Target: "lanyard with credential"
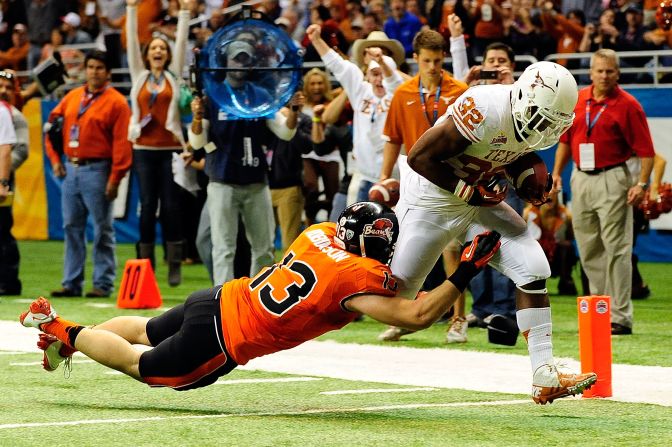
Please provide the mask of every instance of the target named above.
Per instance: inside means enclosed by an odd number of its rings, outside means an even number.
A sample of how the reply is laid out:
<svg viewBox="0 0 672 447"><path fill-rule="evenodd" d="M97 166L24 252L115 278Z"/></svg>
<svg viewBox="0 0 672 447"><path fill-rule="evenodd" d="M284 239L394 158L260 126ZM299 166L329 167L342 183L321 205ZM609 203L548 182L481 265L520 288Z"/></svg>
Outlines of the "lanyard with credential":
<svg viewBox="0 0 672 447"><path fill-rule="evenodd" d="M587 137L590 137L593 128L603 112L607 108L607 104L605 103L595 117L591 123L590 118L591 104L592 100L589 99L586 104L586 110L585 108L586 115Z"/></svg>
<svg viewBox="0 0 672 447"><path fill-rule="evenodd" d="M104 88L100 89L95 92L91 93L86 91L81 100L78 112L77 119L78 121L84 114L92 105L93 103L109 86L105 86Z"/></svg>
<svg viewBox="0 0 672 447"><path fill-rule="evenodd" d="M159 92L160 86L164 79L164 73L162 72L158 79L154 77L153 73L149 73L149 78L151 90L151 94L149 104L149 109L151 110L157 99Z"/></svg>
<svg viewBox="0 0 672 447"><path fill-rule="evenodd" d="M441 83L438 85L435 97L435 101L433 105L433 118L431 121L427 113L426 101L423 92L423 86L419 77L419 94L421 102L423 113L428 122L431 128L434 124L438 117L438 106L440 98L441 88Z"/></svg>

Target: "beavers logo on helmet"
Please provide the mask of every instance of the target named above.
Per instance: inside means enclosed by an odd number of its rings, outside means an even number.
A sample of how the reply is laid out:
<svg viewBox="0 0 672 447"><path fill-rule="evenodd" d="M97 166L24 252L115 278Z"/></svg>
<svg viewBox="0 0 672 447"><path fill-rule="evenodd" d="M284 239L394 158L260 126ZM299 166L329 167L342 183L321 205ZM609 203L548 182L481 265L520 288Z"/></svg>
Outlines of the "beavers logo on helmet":
<svg viewBox="0 0 672 447"><path fill-rule="evenodd" d="M365 225L363 229L363 237L378 237L390 241L393 239L393 235L394 223L390 219L384 218L378 218L370 224Z"/></svg>

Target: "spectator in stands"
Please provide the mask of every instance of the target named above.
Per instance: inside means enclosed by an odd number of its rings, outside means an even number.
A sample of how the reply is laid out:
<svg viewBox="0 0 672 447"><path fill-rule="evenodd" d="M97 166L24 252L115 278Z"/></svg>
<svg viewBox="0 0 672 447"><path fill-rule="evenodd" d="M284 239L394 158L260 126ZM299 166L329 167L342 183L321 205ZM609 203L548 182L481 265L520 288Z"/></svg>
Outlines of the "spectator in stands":
<svg viewBox="0 0 672 447"><path fill-rule="evenodd" d="M567 208L559 202L562 192L557 192L549 196L552 201L539 207L530 204L526 206L523 216L528 223L528 228L534 238L538 240L550 264L552 277L559 277L558 288L558 294L576 296L577 290L572 275L572 271L577 261L574 245L574 240L571 214Z"/></svg>
<svg viewBox="0 0 672 447"><path fill-rule="evenodd" d="M110 66L112 69L121 67L122 63L123 51L121 43L121 30L125 14L125 0L97 0L98 14L98 19L100 23L101 31L107 54L110 59Z"/></svg>
<svg viewBox="0 0 672 447"><path fill-rule="evenodd" d="M0 4L0 50L5 51L12 46L12 33L15 25L20 23L23 24L27 24L26 7L24 1L2 1Z"/></svg>
<svg viewBox="0 0 672 447"><path fill-rule="evenodd" d="M174 182L172 167L174 154L181 152L185 146L180 118L179 103L181 76L185 58L189 15L188 3L192 0L181 0L177 36L174 55L169 43L161 37L154 38L141 51L137 27L138 0L127 0L126 32L127 36L129 70L131 75L132 87L130 94L132 113L128 136L134 147L133 166L139 182L141 202L140 217L140 239L137 246L137 257L149 259L155 265L156 214L160 202L160 218L166 250L166 258L169 267L168 278L169 285L175 286L181 283L181 265L183 253L183 234L181 226L180 187Z"/></svg>
<svg viewBox="0 0 672 447"><path fill-rule="evenodd" d="M27 27L23 24L15 24L12 34L12 47L5 51L0 51L0 68L9 68L18 71L26 70L27 65L27 61L30 45L27 38Z"/></svg>
<svg viewBox="0 0 672 447"><path fill-rule="evenodd" d="M162 0L135 0L136 8L135 18L137 18L134 33L137 37L140 47L143 48L153 39L152 24L159 22L164 14ZM126 29L128 18L125 16L122 21L122 29L124 30L121 35L122 47L129 49L129 44L127 41L128 32Z"/></svg>
<svg viewBox="0 0 672 447"><path fill-rule="evenodd" d="M94 298L110 296L114 284L116 265L112 202L117 196L119 184L131 166L132 152L127 136L130 111L126 98L108 84L110 73L106 53L92 50L85 59L86 85L70 91L51 113L49 120L51 123L57 117L63 117L63 133L62 138L64 154L57 153L49 138L45 138L47 154L56 177L65 179L62 185L61 201L65 241L65 249L62 288L50 293L55 297L74 297L82 295L86 254L86 231L87 217L91 215L94 230L93 253L93 287L85 296ZM64 164L61 158L63 154L66 159Z"/></svg>
<svg viewBox="0 0 672 447"><path fill-rule="evenodd" d="M504 22L509 18L510 12L510 3L505 3L504 0L478 0L472 3L471 13L475 22L474 33L473 46L472 50L473 54L483 54L486 48L490 43L503 41L504 35Z"/></svg>
<svg viewBox="0 0 672 447"><path fill-rule="evenodd" d="M386 4L385 0L369 0L366 11L368 13L374 14L377 18L377 23L382 24L386 22L388 17L386 9Z"/></svg>
<svg viewBox="0 0 672 447"><path fill-rule="evenodd" d="M396 71L396 62L390 57L384 55L381 47L376 47L369 41L370 46L364 49L367 54L368 64L364 66L364 76L361 68L354 63L345 60L328 46L320 36L321 30L319 25L312 25L306 32L325 64L345 90L354 111L354 117L352 125L354 142L353 153L356 164L356 171L360 174L361 182L350 187L358 188L355 202L368 201L368 191L378 179L382 165L384 141L382 137L383 128L394 92L403 80L400 74ZM383 45L395 47L395 40L389 40ZM363 58L352 58L358 61Z"/></svg>
<svg viewBox="0 0 672 447"><path fill-rule="evenodd" d="M590 74L593 84L580 91L573 125L561 138L556 154L553 172L554 190L562 190L561 174L571 156L575 164L571 180L573 226L582 265L590 282L590 293L612 296L611 322L613 336L632 334L633 308L631 300L632 278L631 256L633 243L632 236L633 219L632 208L640 203L645 195L653 165L654 150L645 114L637 100L618 86L619 72L618 56L612 49L601 49L592 55ZM634 153L641 158L641 171L638 179L633 179L624 164Z"/></svg>
<svg viewBox="0 0 672 447"><path fill-rule="evenodd" d="M322 25L323 35L323 39L333 48L344 54L347 53L349 44L339 27L338 23L332 19L328 8L323 5L319 5L311 8L310 23L316 23ZM310 44L308 37L304 36L302 41L302 45L306 50L304 60L309 61L320 61L319 56Z"/></svg>
<svg viewBox="0 0 672 447"><path fill-rule="evenodd" d="M362 38L367 38L370 33L374 31L382 31L383 24L380 20L379 16L371 12L368 12L364 14L362 21Z"/></svg>
<svg viewBox="0 0 672 447"><path fill-rule="evenodd" d="M525 7L518 3L512 3L511 16L504 23L504 34L508 37L508 41L516 54L533 55L537 45L536 38L536 28L532 21L531 10L527 7Z"/></svg>
<svg viewBox="0 0 672 447"><path fill-rule="evenodd" d="M541 15L541 19L544 26L544 30L552 35L557 42L556 52L561 54L570 53L576 53L584 36L585 18L583 11L579 10L572 10L568 12L567 16L557 13L552 2L546 0ZM581 62L575 59L573 60L560 59L555 62L561 65L571 68L579 68Z"/></svg>
<svg viewBox="0 0 672 447"><path fill-rule="evenodd" d="M3 205L7 198L6 192L13 191L15 172L28 157L28 126L25 118L19 110L14 106L15 100L15 75L7 71L0 71L0 99L10 105L11 115L11 125L13 132L7 127L6 114L6 106L0 114L0 133L4 139L15 133L15 140L10 147L10 165L7 171L8 154L0 149L0 296L15 295L20 295L22 291L22 286L19 276L20 256L17 243L11 232L13 224L12 207ZM4 178L9 186L5 188Z"/></svg>
<svg viewBox="0 0 672 447"><path fill-rule="evenodd" d="M615 14L614 10L606 9L601 14L597 25L593 23L588 23L584 29L584 35L579 45L579 52L588 52L593 53L599 49L606 48L612 49L616 48L618 38L619 34L619 30L614 26L615 18Z"/></svg>
<svg viewBox="0 0 672 447"><path fill-rule="evenodd" d="M404 48L407 57L412 57L413 51L413 40L415 36L421 29L423 25L419 18L408 12L406 8L406 0L391 0L390 7L391 12L390 16L384 25L384 30L387 36L391 39L396 40L401 42Z"/></svg>
<svg viewBox="0 0 672 447"><path fill-rule="evenodd" d="M291 108L282 113L278 112L271 119L243 120L221 118L218 104L207 98L196 98L192 101L193 120L189 132L189 141L194 150L205 149L205 169L209 178L207 203L210 221L214 283L222 284L234 278L234 260L240 215L245 226L252 257L251 273L256 274L261 268L272 264L274 260L274 246L275 226L270 192L267 182L268 166L264 146L269 147L276 137L288 141L294 136L299 111ZM253 46L238 38L225 49L227 66L249 66L254 63L252 58ZM242 74L234 76L228 75L225 80L234 90L246 81Z"/></svg>
<svg viewBox="0 0 672 447"><path fill-rule="evenodd" d="M50 41L52 29L60 24L59 18L65 16L66 12L66 2L59 0L31 0L27 7L28 27L28 35L31 46L28 59L28 69L34 68L37 64L39 60L42 46Z"/></svg>
<svg viewBox="0 0 672 447"><path fill-rule="evenodd" d="M303 156L306 224L311 225L316 222L316 216L320 209L326 210L329 216L333 199L339 187L340 156L336 148L331 153L324 155L318 155L313 151ZM313 123L320 124L321 117L315 115L314 110L315 105L324 105L331 101L333 97L328 76L325 72L314 67L303 76L303 92L307 102L302 109L303 113L313 118ZM324 189L324 200L320 200L319 178L321 178Z"/></svg>
<svg viewBox="0 0 672 447"><path fill-rule="evenodd" d="M418 0L406 0L406 11L419 19L423 26L428 24L428 20L427 18L420 8Z"/></svg>
<svg viewBox="0 0 672 447"><path fill-rule="evenodd" d="M62 23L61 27L65 35L64 44L69 45L86 44L92 42L91 36L80 29L81 19L77 13L70 12L61 18Z"/></svg>
<svg viewBox="0 0 672 447"><path fill-rule="evenodd" d="M598 21L600 16L604 9L603 6L603 0L563 0L559 2L560 7L560 11L565 17L569 18L569 12L577 10L583 11L586 23L593 23Z"/></svg>

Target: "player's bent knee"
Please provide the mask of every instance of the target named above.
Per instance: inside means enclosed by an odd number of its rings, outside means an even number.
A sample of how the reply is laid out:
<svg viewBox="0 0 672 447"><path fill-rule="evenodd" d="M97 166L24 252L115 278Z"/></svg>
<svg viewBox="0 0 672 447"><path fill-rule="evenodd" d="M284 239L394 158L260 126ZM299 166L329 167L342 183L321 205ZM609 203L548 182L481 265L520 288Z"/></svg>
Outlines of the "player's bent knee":
<svg viewBox="0 0 672 447"><path fill-rule="evenodd" d="M543 295L548 293L546 285L546 279L540 279L531 282L527 284L520 286L516 287L522 292L534 295Z"/></svg>

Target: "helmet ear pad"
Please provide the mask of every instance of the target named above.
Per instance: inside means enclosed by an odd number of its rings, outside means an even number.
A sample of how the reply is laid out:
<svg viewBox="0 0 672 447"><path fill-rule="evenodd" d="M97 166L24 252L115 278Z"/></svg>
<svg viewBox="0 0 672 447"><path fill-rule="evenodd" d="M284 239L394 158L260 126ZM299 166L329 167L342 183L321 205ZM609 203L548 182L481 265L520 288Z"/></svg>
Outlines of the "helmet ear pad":
<svg viewBox="0 0 672 447"><path fill-rule="evenodd" d="M338 219L334 242L344 250L359 256L375 259L384 264L388 264L391 260L399 231L399 225L394 210L384 205L373 202L359 202L350 206L343 211Z"/></svg>

